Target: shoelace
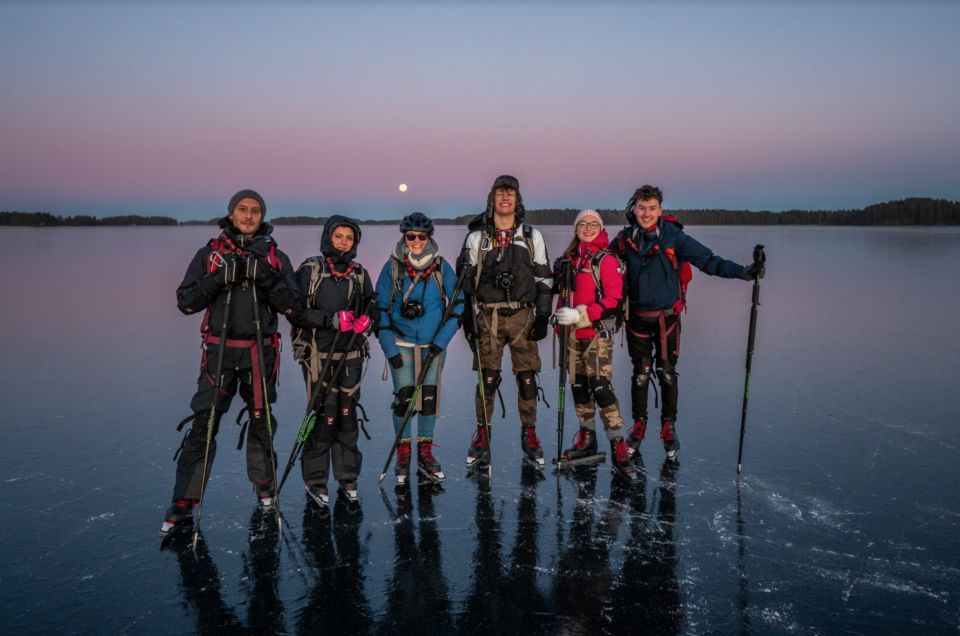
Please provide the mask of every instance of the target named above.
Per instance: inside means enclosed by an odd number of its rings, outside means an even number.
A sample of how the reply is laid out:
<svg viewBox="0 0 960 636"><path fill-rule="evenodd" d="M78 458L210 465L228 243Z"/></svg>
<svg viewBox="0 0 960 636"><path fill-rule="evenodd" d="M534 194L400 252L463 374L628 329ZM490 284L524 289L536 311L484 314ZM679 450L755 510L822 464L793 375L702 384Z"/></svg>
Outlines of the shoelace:
<svg viewBox="0 0 960 636"><path fill-rule="evenodd" d="M398 447L397 452L397 460L398 464L410 464L411 451L409 443L403 443Z"/></svg>
<svg viewBox="0 0 960 636"><path fill-rule="evenodd" d="M660 435L662 440L668 442L673 441L674 437L674 432L673 425L671 421L668 420L663 423Z"/></svg>
<svg viewBox="0 0 960 636"><path fill-rule="evenodd" d="M583 429L578 429L574 439L574 448L581 449L585 445L586 441L586 435Z"/></svg>
<svg viewBox="0 0 960 636"><path fill-rule="evenodd" d="M486 428L482 426L478 426L477 430L476 430L472 440L474 445L484 447L487 445L486 432Z"/></svg>
<svg viewBox="0 0 960 636"><path fill-rule="evenodd" d="M540 448L540 442L536 433L535 429L531 427L526 429L526 437L528 446L532 448Z"/></svg>
<svg viewBox="0 0 960 636"><path fill-rule="evenodd" d="M621 440L621 441L615 445L616 460L619 464L627 461L629 455L627 445L625 441Z"/></svg>

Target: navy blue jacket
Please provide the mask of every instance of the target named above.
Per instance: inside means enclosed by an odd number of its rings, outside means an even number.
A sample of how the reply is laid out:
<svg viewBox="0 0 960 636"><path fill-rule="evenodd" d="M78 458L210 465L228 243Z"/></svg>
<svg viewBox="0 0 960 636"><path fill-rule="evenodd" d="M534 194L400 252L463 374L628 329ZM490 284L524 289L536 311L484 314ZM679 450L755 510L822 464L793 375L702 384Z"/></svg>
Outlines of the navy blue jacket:
<svg viewBox="0 0 960 636"><path fill-rule="evenodd" d="M661 218L656 228L648 232L643 230L635 223L623 229L611 245L626 262L627 268L625 283L631 310L646 311L659 311L671 308L679 298L680 292L678 274L667 254L668 248L674 248L679 261L686 260L706 274L726 278L739 278L744 270L743 266L715 255L711 250L685 233L680 223Z"/></svg>

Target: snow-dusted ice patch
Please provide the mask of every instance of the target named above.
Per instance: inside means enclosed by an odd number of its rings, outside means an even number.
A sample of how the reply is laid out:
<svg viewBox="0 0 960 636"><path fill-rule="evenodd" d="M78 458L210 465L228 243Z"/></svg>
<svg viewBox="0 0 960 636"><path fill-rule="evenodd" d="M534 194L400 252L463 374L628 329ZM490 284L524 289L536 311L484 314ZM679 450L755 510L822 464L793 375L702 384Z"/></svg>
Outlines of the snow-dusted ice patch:
<svg viewBox="0 0 960 636"><path fill-rule="evenodd" d="M107 512L101 514L90 517L86 521L91 522L101 521L113 518L115 514L111 512Z"/></svg>

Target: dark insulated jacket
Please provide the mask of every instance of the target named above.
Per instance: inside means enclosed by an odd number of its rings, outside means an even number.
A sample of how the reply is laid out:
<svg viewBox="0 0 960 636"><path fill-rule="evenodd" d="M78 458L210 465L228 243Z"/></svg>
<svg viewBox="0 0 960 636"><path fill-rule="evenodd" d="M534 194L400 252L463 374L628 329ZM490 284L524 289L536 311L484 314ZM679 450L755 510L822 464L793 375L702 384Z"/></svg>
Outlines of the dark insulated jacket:
<svg viewBox="0 0 960 636"><path fill-rule="evenodd" d="M533 306L538 316L550 316L553 279L544 240L540 231L532 227L525 230L522 211L517 213L513 240L510 246L502 250L493 246L495 230L492 215L488 212L477 216L468 225L469 231L457 262L457 276L464 275L468 277L464 282L463 289L473 302L487 304L507 301L506 292L497 283L497 275L505 272L512 274L514 283L510 290L510 300ZM474 276L477 266L481 267L479 283L474 285Z"/></svg>
<svg viewBox="0 0 960 636"><path fill-rule="evenodd" d="M371 302L375 297L374 289L369 272L358 263L354 263L353 276L362 275L362 285L358 285L356 279L351 287L349 279L332 276L323 276L315 294L309 298L304 298L305 310L291 318L290 322L296 327L313 330L316 349L323 352L329 351L337 331L332 324L333 315L342 310L352 311L358 316L365 312L377 326L378 314L375 302ZM326 221L321 239L321 254L304 262L297 271L297 280L304 297L308 294L312 268L309 261L319 261L325 269L329 269L326 258L333 260L336 271L345 272L355 258L361 235L359 225L351 219L335 214ZM340 226L353 228L355 239L352 249L346 253L335 250L330 239L330 231ZM343 333L338 342L337 351L344 352L351 333ZM365 346L366 336L359 335L350 350L359 350Z"/></svg>
<svg viewBox="0 0 960 636"><path fill-rule="evenodd" d="M630 311L659 311L671 308L678 299L680 294L678 275L667 253L668 248L674 248L679 261L686 260L708 275L726 278L739 278L744 270L743 266L715 255L711 250L685 233L680 223L661 218L653 231L645 232L635 222L621 230L611 247L619 252L627 267L626 281ZM626 242L627 237L632 240L637 250Z"/></svg>
<svg viewBox="0 0 960 636"><path fill-rule="evenodd" d="M207 263L211 256L211 248L209 242L194 255L177 290L178 309L188 315L209 309L210 314L207 326L212 335L220 336L228 289L222 289L213 297L206 295L199 283L207 274ZM277 311L273 301L284 289L301 296L290 260L283 252L275 248L275 253L281 264L281 280L270 290L258 289L257 299L263 336L270 336L278 331ZM256 333L251 282L244 280L234 285L227 335L230 339L255 339ZM234 228L227 216L219 221L220 227L239 249L266 258L275 241L271 235L274 227L264 221L252 237L246 237Z"/></svg>

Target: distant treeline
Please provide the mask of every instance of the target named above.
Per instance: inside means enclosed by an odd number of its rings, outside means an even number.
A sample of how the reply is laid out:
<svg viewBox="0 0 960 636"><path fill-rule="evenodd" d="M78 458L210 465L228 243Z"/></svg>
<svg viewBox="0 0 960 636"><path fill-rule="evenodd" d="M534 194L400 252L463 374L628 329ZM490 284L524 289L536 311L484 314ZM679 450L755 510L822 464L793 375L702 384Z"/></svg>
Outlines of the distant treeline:
<svg viewBox="0 0 960 636"><path fill-rule="evenodd" d="M779 212L765 211L709 209L667 210L685 223L693 225L790 225L867 226L960 225L960 203L943 199L909 198L869 206L862 209L827 211L792 210ZM127 215L100 218L84 215L66 217L44 212L0 212L0 226L148 226L215 225L220 217L205 221L187 221L179 223L172 217ZM531 223L545 225L571 225L579 210L567 208L527 210L527 218ZM269 219L273 225L323 225L328 217L298 216L281 216ZM605 223L612 226L625 224L625 219L623 210L599 210ZM434 223L441 225L465 225L476 213L451 217L434 218ZM363 225L396 225L400 219L362 220Z"/></svg>
<svg viewBox="0 0 960 636"><path fill-rule="evenodd" d="M150 216L128 215L104 217L100 218L88 215L62 216L44 212L0 212L0 226L33 226L37 227L80 226L178 226L178 221L174 218L162 216Z"/></svg>

